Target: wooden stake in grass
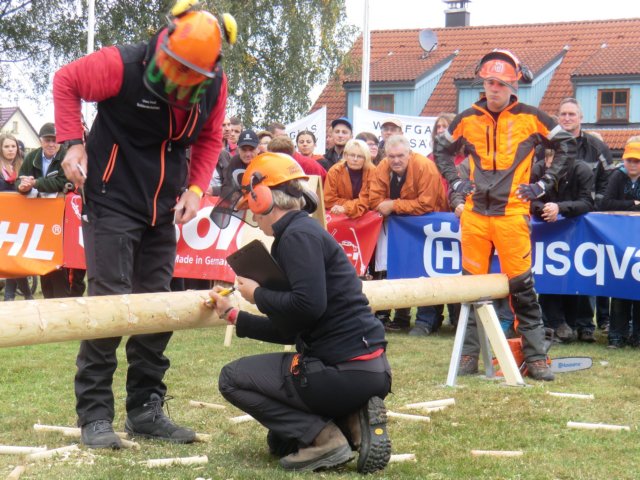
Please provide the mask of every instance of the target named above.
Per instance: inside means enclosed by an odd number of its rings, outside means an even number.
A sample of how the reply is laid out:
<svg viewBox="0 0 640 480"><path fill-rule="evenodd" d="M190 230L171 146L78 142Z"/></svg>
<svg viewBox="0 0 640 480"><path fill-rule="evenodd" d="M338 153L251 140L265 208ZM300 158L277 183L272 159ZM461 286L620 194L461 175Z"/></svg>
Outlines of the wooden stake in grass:
<svg viewBox="0 0 640 480"><path fill-rule="evenodd" d="M6 480L18 480L21 476L26 470L26 466L24 465L19 465L14 468L6 478Z"/></svg>
<svg viewBox="0 0 640 480"><path fill-rule="evenodd" d="M79 451L79 448L77 444L72 445L63 447L30 454L26 458L31 461L37 461L50 458L70 452Z"/></svg>
<svg viewBox="0 0 640 480"><path fill-rule="evenodd" d="M525 452L518 450L519 451L493 450L471 450L471 455L475 457L476 456L481 456L504 457L517 457L522 456Z"/></svg>
<svg viewBox="0 0 640 480"><path fill-rule="evenodd" d="M593 394L579 394L571 393L551 392L549 390L548 394L552 396L559 397L578 399L592 400L595 398Z"/></svg>
<svg viewBox="0 0 640 480"><path fill-rule="evenodd" d="M45 447L38 447L16 446L10 446L0 445L0 454L14 455L23 455L40 452L46 451L48 449Z"/></svg>
<svg viewBox="0 0 640 480"><path fill-rule="evenodd" d="M217 410L222 410L226 409L226 406L217 404L198 401L190 400L189 403L190 406L198 408L203 408Z"/></svg>
<svg viewBox="0 0 640 480"><path fill-rule="evenodd" d="M430 417L426 416L406 414L399 413L387 411L387 417L392 418L397 418L399 419L419 422L430 422Z"/></svg>
<svg viewBox="0 0 640 480"><path fill-rule="evenodd" d="M224 343L224 347L230 347L232 342L233 334L234 334L235 326L230 324L231 325L227 325L225 332Z"/></svg>
<svg viewBox="0 0 640 480"><path fill-rule="evenodd" d="M598 423L588 423L568 421L567 423L567 427L577 429L597 430L620 431L631 431L630 426L622 425L614 425Z"/></svg>
<svg viewBox="0 0 640 480"><path fill-rule="evenodd" d="M393 454L390 456L389 463L396 463L413 462L417 462L417 460L415 454L409 453L411 454Z"/></svg>
<svg viewBox="0 0 640 480"><path fill-rule="evenodd" d="M150 459L141 463L149 468L162 467L177 465L193 465L208 464L208 457L205 455L203 456L186 457L176 458Z"/></svg>
<svg viewBox="0 0 640 480"><path fill-rule="evenodd" d="M415 403L405 405L406 408L415 408L430 409L440 407L444 407L452 405L455 405L455 398L449 398L445 399L430 401Z"/></svg>
<svg viewBox="0 0 640 480"><path fill-rule="evenodd" d="M256 420L250 415L243 415L241 416L233 417L229 419L230 421L231 422L235 424L248 422Z"/></svg>

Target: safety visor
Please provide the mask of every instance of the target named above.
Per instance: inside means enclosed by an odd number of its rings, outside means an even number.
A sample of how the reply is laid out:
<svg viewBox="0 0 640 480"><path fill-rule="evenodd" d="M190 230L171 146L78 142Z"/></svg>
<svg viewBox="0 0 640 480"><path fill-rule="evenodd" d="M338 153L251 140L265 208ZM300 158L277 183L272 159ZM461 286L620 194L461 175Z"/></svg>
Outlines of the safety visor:
<svg viewBox="0 0 640 480"><path fill-rule="evenodd" d="M518 79L518 75L515 67L510 63L501 59L490 59L483 63L478 73L479 79L486 80L493 79L501 82L506 85L512 86Z"/></svg>
<svg viewBox="0 0 640 480"><path fill-rule="evenodd" d="M629 142L625 147L622 157L624 160L631 159L640 160L640 142Z"/></svg>
<svg viewBox="0 0 640 480"><path fill-rule="evenodd" d="M156 96L173 106L189 110L201 100L207 88L215 77L215 71L210 72L202 69L177 56L168 49L165 37L148 63L143 78L145 86Z"/></svg>
<svg viewBox="0 0 640 480"><path fill-rule="evenodd" d="M221 197L210 213L210 218L219 229L225 229L230 223L233 216L253 227L257 227L252 215L248 208L248 202L249 188L240 186L245 169L238 169L233 172L231 177L233 186L232 190Z"/></svg>

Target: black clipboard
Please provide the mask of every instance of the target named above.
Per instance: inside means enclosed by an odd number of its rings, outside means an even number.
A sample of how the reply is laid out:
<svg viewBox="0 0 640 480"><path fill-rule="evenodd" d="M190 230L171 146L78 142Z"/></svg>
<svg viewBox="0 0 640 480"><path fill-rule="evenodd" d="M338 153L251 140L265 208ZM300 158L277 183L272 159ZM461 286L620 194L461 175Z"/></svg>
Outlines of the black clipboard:
<svg viewBox="0 0 640 480"><path fill-rule="evenodd" d="M265 247L263 243L256 239L246 245L230 255L226 257L227 262L238 276L249 278L255 281L263 287L273 290L284 291L290 289L288 280L281 268Z"/></svg>

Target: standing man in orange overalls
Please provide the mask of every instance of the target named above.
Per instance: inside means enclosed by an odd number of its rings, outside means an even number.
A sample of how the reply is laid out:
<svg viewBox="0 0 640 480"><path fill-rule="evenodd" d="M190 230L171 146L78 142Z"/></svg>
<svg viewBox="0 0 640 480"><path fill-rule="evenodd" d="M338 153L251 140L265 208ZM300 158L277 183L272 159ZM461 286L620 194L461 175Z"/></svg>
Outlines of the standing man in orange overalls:
<svg viewBox="0 0 640 480"><path fill-rule="evenodd" d="M483 84L485 97L457 116L444 133L436 138L434 154L438 167L455 192L467 197L461 219L461 235L463 274L488 274L492 254L497 250L502 270L509 278L510 302L517 320L517 331L522 337L524 355L529 374L533 379L550 381L555 378L545 361L544 331L531 268L531 251L529 205L531 200L540 197L560 180L566 169L567 161L575 157L576 147L575 140L546 114L531 106L519 103L517 97L518 81L531 82L532 74L510 51L495 50L482 57L476 69L477 81ZM478 358L480 349L476 320L469 318L459 370L460 376L478 372ZM552 166L537 183L529 184L535 147L540 143L556 151ZM470 179L460 179L454 164L454 156L464 146L470 157Z"/></svg>

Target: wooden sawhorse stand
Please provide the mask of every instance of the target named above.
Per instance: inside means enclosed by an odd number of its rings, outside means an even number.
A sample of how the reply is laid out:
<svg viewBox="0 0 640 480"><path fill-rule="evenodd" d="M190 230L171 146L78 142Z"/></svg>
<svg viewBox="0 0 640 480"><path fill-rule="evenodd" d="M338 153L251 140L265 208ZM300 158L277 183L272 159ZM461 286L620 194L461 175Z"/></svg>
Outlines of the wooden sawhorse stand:
<svg viewBox="0 0 640 480"><path fill-rule="evenodd" d="M510 386L526 386L516 363L495 311L491 302L462 303L446 384L451 387L455 386L470 312L472 307L475 311L482 356L487 378L494 378L494 373L491 351L494 352L504 376L506 384Z"/></svg>

